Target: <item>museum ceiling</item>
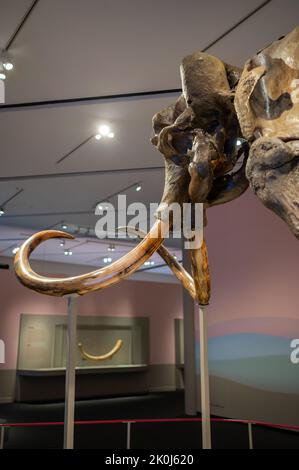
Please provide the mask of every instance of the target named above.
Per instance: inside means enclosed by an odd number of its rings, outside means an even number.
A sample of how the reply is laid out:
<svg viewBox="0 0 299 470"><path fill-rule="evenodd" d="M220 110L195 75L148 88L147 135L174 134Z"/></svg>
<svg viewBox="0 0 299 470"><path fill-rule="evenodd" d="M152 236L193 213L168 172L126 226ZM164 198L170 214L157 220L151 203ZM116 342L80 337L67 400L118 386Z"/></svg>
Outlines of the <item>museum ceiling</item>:
<svg viewBox="0 0 299 470"><path fill-rule="evenodd" d="M15 66L6 79L6 104L0 107L1 168L0 175L0 205L21 190L20 194L7 203L5 213L0 219L0 256L12 256L11 249L34 231L67 223L77 234L72 257L63 256L64 248L51 241L35 256L47 260L99 266L107 252L108 241L99 242L91 238L88 229L93 229L98 218L94 213L95 204L107 200L114 204L118 194L126 194L128 203L140 201L148 205L152 202L159 202L164 185L164 167L162 157L150 143L152 115L174 101L179 92L138 96L88 100L82 98L180 89L179 63L183 56L198 49L205 50L227 62L240 66L259 49L288 32L298 24L299 0L273 0L269 2L258 0L198 0L154 0L150 1L128 0L112 2L108 0L39 0L17 34L14 36L33 0L0 0L0 48L6 48L10 42L9 53ZM115 134L115 138L96 140L90 137L96 134L98 126L107 122ZM121 241L111 256L115 259L132 246L132 241ZM169 241L173 251L180 258L180 240ZM167 272L167 268L147 267L157 272ZM141 185L141 191L136 192L136 185ZM161 264L157 256L154 263Z"/></svg>

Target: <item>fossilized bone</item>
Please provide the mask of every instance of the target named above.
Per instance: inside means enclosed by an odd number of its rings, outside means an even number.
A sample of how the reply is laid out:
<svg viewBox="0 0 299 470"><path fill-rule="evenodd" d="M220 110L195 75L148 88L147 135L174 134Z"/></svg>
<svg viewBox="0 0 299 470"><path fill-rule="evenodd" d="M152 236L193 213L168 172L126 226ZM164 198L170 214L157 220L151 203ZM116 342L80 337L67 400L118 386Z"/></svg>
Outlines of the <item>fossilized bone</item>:
<svg viewBox="0 0 299 470"><path fill-rule="evenodd" d="M184 203L190 203L194 213L197 202L204 205L205 224L207 208L231 201L245 192L249 184L265 205L273 210L286 221L295 235L299 237L298 194L299 118L298 114L299 68L299 28L285 38L272 44L246 63L243 72L236 67L225 64L219 59L204 53L197 52L184 58L181 65L181 75L183 92L176 102L154 116L152 142L163 155L165 163L165 184L162 199L157 211L157 221L152 229L131 252L109 266L84 275L67 278L46 278L35 273L30 266L28 257L37 245L50 238L73 238L68 234L58 231L46 231L35 234L22 245L15 258L15 268L17 276L24 285L41 293L59 296L74 293L81 294L108 287L116 283L133 273L157 250L193 298L203 305L209 303L210 285L207 254L205 242L200 248L190 250L192 270L192 276L177 262L162 244L167 232L165 217L166 209L173 203L177 203L182 207Z"/></svg>
<svg viewBox="0 0 299 470"><path fill-rule="evenodd" d="M299 239L299 71L299 27L280 40L275 42L260 52L253 58L246 62L236 93L235 104L242 132L245 138L253 143L250 149L246 172L251 188L266 207L270 208L286 222L295 236Z"/></svg>
<svg viewBox="0 0 299 470"><path fill-rule="evenodd" d="M113 348L107 353L102 355L97 355L99 356L92 355L86 352L82 343L80 342L78 343L78 347L80 352L83 359L88 360L96 361L98 362L103 361L108 359L112 359L112 358L121 348L124 342L120 339L118 339L115 344Z"/></svg>

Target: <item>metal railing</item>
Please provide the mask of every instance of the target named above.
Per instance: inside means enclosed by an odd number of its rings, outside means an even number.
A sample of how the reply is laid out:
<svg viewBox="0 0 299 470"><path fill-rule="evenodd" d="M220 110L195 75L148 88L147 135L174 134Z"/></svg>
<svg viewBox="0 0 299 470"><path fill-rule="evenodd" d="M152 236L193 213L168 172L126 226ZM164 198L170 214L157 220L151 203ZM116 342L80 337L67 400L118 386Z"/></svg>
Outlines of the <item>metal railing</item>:
<svg viewBox="0 0 299 470"><path fill-rule="evenodd" d="M177 423L196 422L202 422L203 418L146 418L144 419L127 419L93 420L78 420L73 423L77 426L86 425L124 424L125 424L127 429L126 436L126 449L132 449L131 442L131 437L132 425L139 423L169 423L173 422ZM279 424L253 420L218 418L211 418L211 422L217 422L234 423L247 424L248 430L248 445L249 449L254 449L253 434L253 426L255 425L290 431L299 431L299 426L284 424ZM29 428L38 427L64 426L64 421L56 421L54 422L27 422L5 423L0 423L0 449L4 449L5 430L8 428L16 428L25 427Z"/></svg>

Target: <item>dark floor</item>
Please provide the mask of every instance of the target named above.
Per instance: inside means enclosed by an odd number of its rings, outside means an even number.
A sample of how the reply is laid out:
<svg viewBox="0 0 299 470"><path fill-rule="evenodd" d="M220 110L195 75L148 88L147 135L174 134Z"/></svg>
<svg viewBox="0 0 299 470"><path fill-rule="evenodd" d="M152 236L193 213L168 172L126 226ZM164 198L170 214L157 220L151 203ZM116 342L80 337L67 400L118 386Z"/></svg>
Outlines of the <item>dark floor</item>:
<svg viewBox="0 0 299 470"><path fill-rule="evenodd" d="M88 420L150 418L165 418L184 417L184 404L182 392L168 392L128 397L109 398L94 400L80 401L76 403L76 420ZM201 423L137 423L132 425L131 447L137 449L199 449L201 445ZM76 426L75 435L75 448L124 449L126 445L126 424L102 424ZM5 448L10 449L33 448L37 449L62 448L63 427L56 427L20 428L11 428L6 431L5 442ZM26 422L63 421L64 403L38 404L30 404L14 403L0 405L0 418L4 418L9 422ZM212 423L212 448L217 449L248 449L247 425L234 423ZM299 434L254 426L253 436L254 448L261 449L299 449Z"/></svg>

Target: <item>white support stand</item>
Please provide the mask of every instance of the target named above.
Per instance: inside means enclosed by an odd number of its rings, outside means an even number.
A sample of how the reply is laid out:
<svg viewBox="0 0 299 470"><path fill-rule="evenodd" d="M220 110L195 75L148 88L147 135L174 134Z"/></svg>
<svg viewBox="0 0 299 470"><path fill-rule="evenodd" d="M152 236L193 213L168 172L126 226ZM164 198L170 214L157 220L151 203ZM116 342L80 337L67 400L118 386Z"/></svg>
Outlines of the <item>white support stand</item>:
<svg viewBox="0 0 299 470"><path fill-rule="evenodd" d="M197 398L196 394L197 388L196 384L197 380L196 373L195 342L196 337L195 330L195 318L194 301L184 287L183 290L183 314L184 336L184 383L185 405L185 414L191 416L196 416L197 412ZM183 265L187 271L191 272L191 265L188 250L182 248L183 256Z"/></svg>
<svg viewBox="0 0 299 470"><path fill-rule="evenodd" d="M67 297L68 305L67 343L66 362L65 396L65 403L64 426L64 442L63 449L74 449L74 424L75 402L75 367L76 349L77 329L78 299L77 295L71 295Z"/></svg>
<svg viewBox="0 0 299 470"><path fill-rule="evenodd" d="M0 428L0 449L4 449L4 440L5 432L5 428L6 427L2 426Z"/></svg>
<svg viewBox="0 0 299 470"><path fill-rule="evenodd" d="M4 104L5 102L5 84L3 80L0 80L0 104Z"/></svg>
<svg viewBox="0 0 299 470"><path fill-rule="evenodd" d="M131 421L127 421L129 422L126 422L127 426L127 436L126 449L129 450L131 449L131 425L135 422Z"/></svg>
<svg viewBox="0 0 299 470"><path fill-rule="evenodd" d="M248 423L248 429L249 445L249 449L254 449L253 446L253 438L252 427L252 423Z"/></svg>
<svg viewBox="0 0 299 470"><path fill-rule="evenodd" d="M199 317L200 349L200 369L201 391L201 403L202 425L202 445L203 449L211 449L211 432L210 409L209 379L208 360L208 342L207 325L205 313L203 306L198 306L199 312Z"/></svg>

